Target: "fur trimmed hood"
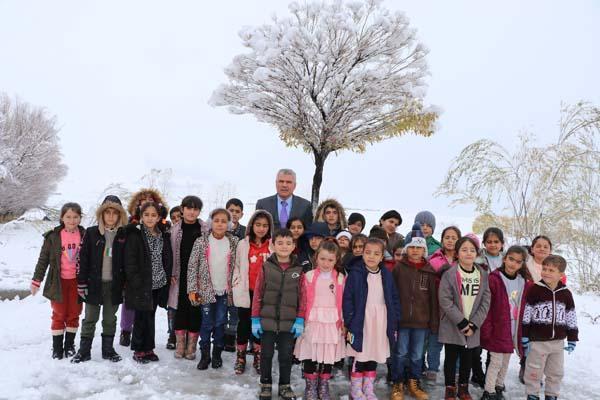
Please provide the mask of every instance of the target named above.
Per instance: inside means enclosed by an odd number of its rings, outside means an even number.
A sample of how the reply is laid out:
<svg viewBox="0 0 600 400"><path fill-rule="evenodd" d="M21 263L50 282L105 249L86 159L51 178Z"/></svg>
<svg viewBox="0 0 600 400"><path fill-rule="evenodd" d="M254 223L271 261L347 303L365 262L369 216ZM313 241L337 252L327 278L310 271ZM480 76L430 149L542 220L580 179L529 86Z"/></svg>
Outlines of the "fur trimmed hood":
<svg viewBox="0 0 600 400"><path fill-rule="evenodd" d="M105 231L104 223L103 218L103 212L110 208L114 209L119 212L119 218L115 228L123 227L127 225L127 213L121 204L114 202L108 201L105 202L97 208L95 216L98 224L98 228L101 235L104 235Z"/></svg>
<svg viewBox="0 0 600 400"><path fill-rule="evenodd" d="M138 206L141 199L150 195L156 202L160 204L166 209L168 209L167 205L164 198L158 190L150 188L142 188L133 194L128 204L127 210L130 216L135 217Z"/></svg>
<svg viewBox="0 0 600 400"><path fill-rule="evenodd" d="M316 211L314 220L317 222L325 222L324 215L325 207L332 206L337 209L340 222L340 229L343 230L347 229L347 219L344 207L335 199L330 198L325 200L320 203Z"/></svg>

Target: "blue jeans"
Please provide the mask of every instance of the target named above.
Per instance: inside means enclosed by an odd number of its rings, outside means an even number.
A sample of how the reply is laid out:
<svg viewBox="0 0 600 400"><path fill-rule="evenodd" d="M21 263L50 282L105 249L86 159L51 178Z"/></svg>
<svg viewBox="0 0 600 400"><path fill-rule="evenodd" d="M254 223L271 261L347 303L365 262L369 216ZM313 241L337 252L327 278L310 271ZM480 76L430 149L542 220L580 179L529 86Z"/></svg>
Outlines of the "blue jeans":
<svg viewBox="0 0 600 400"><path fill-rule="evenodd" d="M201 306L202 312L202 319L200 333L200 343L201 347L210 347L211 339L211 333L214 346L219 347L224 347L224 335L225 325L227 321L227 294L216 296L216 302L207 304Z"/></svg>
<svg viewBox="0 0 600 400"><path fill-rule="evenodd" d="M438 334L430 332L429 333L427 351L427 370L432 371L439 372L440 364L440 356L443 346L443 344L438 341Z"/></svg>
<svg viewBox="0 0 600 400"><path fill-rule="evenodd" d="M392 378L394 382L400 382L405 376L405 368L409 368L408 378L413 379L420 379L422 371L423 351L425 340L429 332L428 328L400 328L397 342L394 354L392 373Z"/></svg>

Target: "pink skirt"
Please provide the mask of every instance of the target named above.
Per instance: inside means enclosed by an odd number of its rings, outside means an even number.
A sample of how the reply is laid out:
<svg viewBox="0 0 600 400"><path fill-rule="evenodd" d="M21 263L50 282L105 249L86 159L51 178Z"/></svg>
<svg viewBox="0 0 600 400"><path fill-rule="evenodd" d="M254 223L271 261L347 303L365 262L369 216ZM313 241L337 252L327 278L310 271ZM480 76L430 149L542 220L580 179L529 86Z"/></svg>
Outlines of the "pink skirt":
<svg viewBox="0 0 600 400"><path fill-rule="evenodd" d="M345 357L345 340L342 335L342 331L337 326L338 315L336 308L325 307L316 307L312 309L310 317L303 335L297 340L294 351L295 357L300 360L311 360L320 363L333 364Z"/></svg>

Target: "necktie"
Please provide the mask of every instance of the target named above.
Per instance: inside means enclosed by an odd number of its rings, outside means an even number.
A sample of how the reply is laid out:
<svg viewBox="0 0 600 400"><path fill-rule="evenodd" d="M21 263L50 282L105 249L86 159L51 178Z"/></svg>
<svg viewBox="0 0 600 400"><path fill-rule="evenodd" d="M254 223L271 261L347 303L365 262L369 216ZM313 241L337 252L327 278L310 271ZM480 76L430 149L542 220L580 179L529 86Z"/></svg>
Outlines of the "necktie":
<svg viewBox="0 0 600 400"><path fill-rule="evenodd" d="M281 212L279 216L280 224L281 228L285 228L288 220L289 218L287 207L288 205L286 201L282 200L281 203L282 209L281 207Z"/></svg>

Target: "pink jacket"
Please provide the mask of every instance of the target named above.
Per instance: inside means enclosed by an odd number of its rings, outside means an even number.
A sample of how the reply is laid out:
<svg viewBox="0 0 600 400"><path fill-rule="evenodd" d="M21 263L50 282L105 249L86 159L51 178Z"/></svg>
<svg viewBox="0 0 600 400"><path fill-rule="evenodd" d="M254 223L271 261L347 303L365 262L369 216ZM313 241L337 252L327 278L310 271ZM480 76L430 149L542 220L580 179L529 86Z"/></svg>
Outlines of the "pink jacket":
<svg viewBox="0 0 600 400"><path fill-rule="evenodd" d="M314 303L316 283L320 274L319 268L305 273L304 282L306 297L305 318L309 319L312 308ZM336 307L338 312L338 326L340 329L343 325L342 309L343 293L345 282L345 276L334 270L332 274L335 284Z"/></svg>
<svg viewBox="0 0 600 400"><path fill-rule="evenodd" d="M430 256L429 260L429 264L433 267L436 272L439 272L442 266L446 264L448 264L452 266L456 266L456 261L454 261L450 263L444 254L443 255L442 249L438 249Z"/></svg>

